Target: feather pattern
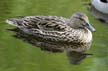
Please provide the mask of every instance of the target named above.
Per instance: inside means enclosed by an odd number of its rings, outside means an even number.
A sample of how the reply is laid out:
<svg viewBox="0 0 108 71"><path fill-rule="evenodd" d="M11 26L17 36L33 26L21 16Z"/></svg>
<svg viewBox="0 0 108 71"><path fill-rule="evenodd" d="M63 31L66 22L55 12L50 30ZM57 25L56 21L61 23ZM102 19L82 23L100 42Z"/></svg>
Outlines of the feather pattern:
<svg viewBox="0 0 108 71"><path fill-rule="evenodd" d="M91 45L92 41L92 35L91 31L95 31L95 30L89 23L88 17L84 14L79 12L80 13L75 13L70 19L62 17L52 16L29 16L21 18L13 18L6 21L8 23L15 26L23 32L19 35L22 37L26 37L21 35L21 34L24 33L27 37L26 36L27 42L29 38L30 41L28 42L32 41L33 41L34 44L40 46L40 47L45 46L44 49L50 51L54 51L52 50L61 51L66 50L68 58L69 58L70 62L73 62L71 57L69 56L73 56L72 54L76 53L74 54L78 55L76 54L81 55L79 54L80 52L82 56L83 54L83 52L89 49ZM75 55L75 58L76 59L79 59L77 58L76 57ZM39 39L41 40L38 40Z"/></svg>
<svg viewBox="0 0 108 71"><path fill-rule="evenodd" d="M69 19L61 17L53 16L27 16L29 17L25 17L20 19L16 19L8 20L13 22L13 25L15 25L21 29L25 32L29 34L30 34L40 37L44 39L61 42L77 43L81 42L80 43L84 42L83 43L85 42L86 43L85 39L89 38L88 37L87 35L88 35L88 31L91 35L91 33L87 30L87 32L83 30L85 29L74 29L67 25L69 23ZM87 41L88 43L92 41L90 40L88 41ZM93 37L91 36L90 36L91 38ZM87 33L86 35L85 32ZM9 23L8 21L7 22Z"/></svg>

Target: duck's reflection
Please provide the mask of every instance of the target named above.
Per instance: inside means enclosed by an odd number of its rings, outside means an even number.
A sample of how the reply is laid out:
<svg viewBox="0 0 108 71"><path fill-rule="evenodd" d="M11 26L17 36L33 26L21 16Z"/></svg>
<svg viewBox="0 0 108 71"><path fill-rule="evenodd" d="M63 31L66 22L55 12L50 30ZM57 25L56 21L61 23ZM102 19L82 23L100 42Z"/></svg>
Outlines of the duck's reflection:
<svg viewBox="0 0 108 71"><path fill-rule="evenodd" d="M83 53L79 52L71 51L73 52L68 52L67 54L70 64L78 65L87 57L93 55L91 54Z"/></svg>
<svg viewBox="0 0 108 71"><path fill-rule="evenodd" d="M25 42L26 42L35 46L41 48L41 50L47 51L55 53L60 52L60 53L65 51L64 50L64 49L66 45L62 45L64 44L60 45L60 44L51 42L45 41L32 35L29 35L20 30L21 29L16 28L14 29L9 29L7 30L12 31L16 34L12 36L15 36L13 37L23 40ZM67 56L69 60L70 63L76 65L80 64L87 56L91 55L93 54L87 54L73 51L69 52L67 52Z"/></svg>
<svg viewBox="0 0 108 71"><path fill-rule="evenodd" d="M35 36L24 33L24 32L17 28L13 29L9 29L7 30L12 31L16 34L12 36L14 37L22 40L23 40L23 41L33 45L37 47L41 48L41 50L43 50L51 52L63 52L64 51L64 47L61 45L59 45L56 43L45 41L39 38L40 37L35 37Z"/></svg>

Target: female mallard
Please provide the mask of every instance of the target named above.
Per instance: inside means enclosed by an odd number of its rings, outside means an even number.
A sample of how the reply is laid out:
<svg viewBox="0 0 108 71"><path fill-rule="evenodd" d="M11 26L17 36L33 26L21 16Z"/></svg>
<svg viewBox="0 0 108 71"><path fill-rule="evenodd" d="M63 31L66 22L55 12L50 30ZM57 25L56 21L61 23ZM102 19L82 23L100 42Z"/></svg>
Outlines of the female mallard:
<svg viewBox="0 0 108 71"><path fill-rule="evenodd" d="M60 48L64 48L66 50L67 54L68 57L71 63L75 64L79 63L76 61L80 60L77 58L83 58L82 55L84 55L84 58L86 54L82 53L85 51L89 49L92 41L92 35L91 31L95 31L95 30L89 23L88 17L84 14L79 12L77 13L76 13L69 19L61 17L53 16L32 16L24 17L20 19L15 19L15 18L8 20L7 19L7 23L8 23L15 26L25 33L26 35L29 34L27 35L32 35L33 37L33 39L35 39L39 38L47 44L54 48L54 47L57 48L57 47ZM43 44L39 42L40 45L45 45L45 43ZM32 36L27 36L27 38L31 37ZM73 56L74 58L71 57ZM77 62L72 62L75 61ZM73 55L74 53L74 57ZM50 47L49 48L50 50ZM78 60L75 60L76 59Z"/></svg>

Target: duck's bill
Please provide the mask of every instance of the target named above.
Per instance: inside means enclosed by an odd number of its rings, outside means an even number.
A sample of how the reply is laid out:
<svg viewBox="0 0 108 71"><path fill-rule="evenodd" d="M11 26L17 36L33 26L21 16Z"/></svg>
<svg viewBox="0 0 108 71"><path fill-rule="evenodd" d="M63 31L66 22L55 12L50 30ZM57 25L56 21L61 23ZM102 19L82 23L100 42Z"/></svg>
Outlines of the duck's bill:
<svg viewBox="0 0 108 71"><path fill-rule="evenodd" d="M90 31L95 32L97 30L93 27L92 26L92 25L87 23L86 26Z"/></svg>

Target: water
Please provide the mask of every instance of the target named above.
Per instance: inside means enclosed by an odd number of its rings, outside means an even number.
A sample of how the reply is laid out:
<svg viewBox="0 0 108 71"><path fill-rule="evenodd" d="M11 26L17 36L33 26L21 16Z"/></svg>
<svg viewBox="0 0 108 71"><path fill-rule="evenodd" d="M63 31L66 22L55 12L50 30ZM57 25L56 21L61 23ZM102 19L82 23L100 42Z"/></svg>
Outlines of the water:
<svg viewBox="0 0 108 71"><path fill-rule="evenodd" d="M0 71L107 71L108 69L108 47L107 49L108 43L108 39L107 34L108 36L108 29L107 31L108 25L107 23L106 25L101 23L95 19L91 15L87 10L85 5L82 4L89 1L83 0L1 0L0 3ZM13 27L5 23L5 20L9 18L20 16L37 15L52 15L63 16L68 18L75 12L79 11L83 12L87 14L92 24L96 29L97 31L94 33L93 34L94 38L93 43L91 49L87 52L95 54L93 56L86 59L79 65L73 65L69 64L66 56L65 53L57 53L55 54L42 51L38 48L22 41L11 36L15 33L10 32L5 29L9 28L13 28Z"/></svg>

